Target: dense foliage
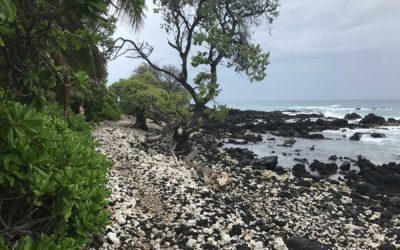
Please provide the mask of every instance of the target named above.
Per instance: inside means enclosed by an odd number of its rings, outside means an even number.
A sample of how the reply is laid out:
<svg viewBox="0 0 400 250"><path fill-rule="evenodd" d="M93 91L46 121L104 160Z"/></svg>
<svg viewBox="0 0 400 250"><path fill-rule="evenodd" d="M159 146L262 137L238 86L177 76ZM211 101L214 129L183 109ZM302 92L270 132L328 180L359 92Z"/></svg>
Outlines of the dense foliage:
<svg viewBox="0 0 400 250"><path fill-rule="evenodd" d="M0 80L6 88L12 89L16 100L32 104L37 107L43 107L47 97L54 97L62 105L67 105L69 96L79 80L78 70L84 72L95 81L102 78L107 74L105 65L108 54L106 49L100 50L99 44L105 47L111 42L110 36L114 28L113 18L105 19L100 16L106 14L107 6L103 0L81 1L53 1L35 0L33 1L14 1L17 10L15 21L4 21L0 30L2 42L0 57L0 64L2 69L0 73Z"/></svg>
<svg viewBox="0 0 400 250"><path fill-rule="evenodd" d="M113 6L109 0L80 0L58 1L42 0L18 1L0 0L0 82L4 88L12 90L14 99L41 109L46 105L46 101L57 101L64 109L64 116L67 117L67 111L74 94L81 89L83 80L90 83L86 86L103 83L107 75L106 64L112 53L113 40L111 36L115 29L116 18L108 15L109 7ZM139 22L143 15L142 11L144 4L144 0L120 0L116 1L118 12Z"/></svg>
<svg viewBox="0 0 400 250"><path fill-rule="evenodd" d="M105 83L91 83L87 88L83 88L78 91L74 93L71 99L71 107L74 112L78 114L80 106L84 107L84 112L85 116L88 121L98 122L104 120L116 120L120 119L121 111L117 101L117 96L109 90Z"/></svg>
<svg viewBox="0 0 400 250"><path fill-rule="evenodd" d="M97 121L105 119L119 119L120 113L116 98L105 85L107 75L106 68L107 61L112 53L113 40L111 36L114 32L116 18L108 15L110 7L117 8L117 14L123 14L136 25L140 24L143 17L144 0L59 0L0 0L0 214L0 249L79 249L90 240L91 234L102 231L107 221L106 199L107 193L105 187L108 162L105 157L95 152L95 146L91 136L91 126L84 120ZM85 116L74 114L86 108Z"/></svg>
<svg viewBox="0 0 400 250"><path fill-rule="evenodd" d="M107 213L105 209L107 192L105 188L107 162L105 157L95 152L93 143L90 137L90 133L79 133L74 131L60 118L39 113L30 108L14 102L1 102L0 107L0 120L1 126L0 139L0 217L2 222L0 226L1 236L0 245L17 246L23 249L70 249L77 248L88 241L93 232L98 232L107 222ZM72 123L71 128L83 122L79 120L76 124ZM79 131L83 127L74 127Z"/></svg>
<svg viewBox="0 0 400 250"><path fill-rule="evenodd" d="M165 89L170 85L165 85L150 71L139 72L128 79L123 79L110 86L111 91L115 93L119 100L119 103L121 108L125 114L136 115L136 120L135 127L147 130L146 116L147 117L162 121L173 120L178 121L184 119L184 117L188 115L187 108L189 101L187 94L183 91L173 91L169 92Z"/></svg>

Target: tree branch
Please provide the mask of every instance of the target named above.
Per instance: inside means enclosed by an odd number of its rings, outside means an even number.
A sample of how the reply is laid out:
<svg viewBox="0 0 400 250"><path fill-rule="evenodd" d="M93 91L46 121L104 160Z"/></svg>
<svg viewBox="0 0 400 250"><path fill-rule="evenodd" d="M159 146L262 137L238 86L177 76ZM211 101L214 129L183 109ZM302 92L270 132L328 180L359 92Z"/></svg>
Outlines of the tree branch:
<svg viewBox="0 0 400 250"><path fill-rule="evenodd" d="M143 42L140 46L138 44L131 40L120 37L115 40L115 43L119 42L117 41L122 41L122 45L118 46L120 51L126 42L127 43L132 45L134 49L127 49L130 51L134 51L138 53L138 57L144 60L153 68L158 71L165 73L165 74L170 76L177 81L181 83L184 88L189 92L195 102L197 103L198 101L197 95L193 87L186 81L188 79L183 79L182 76L178 76L174 74L174 73L167 70L158 66L149 59L149 57L153 50L151 46L148 53L146 53L142 50L145 46ZM146 43L147 47L149 47L150 46Z"/></svg>

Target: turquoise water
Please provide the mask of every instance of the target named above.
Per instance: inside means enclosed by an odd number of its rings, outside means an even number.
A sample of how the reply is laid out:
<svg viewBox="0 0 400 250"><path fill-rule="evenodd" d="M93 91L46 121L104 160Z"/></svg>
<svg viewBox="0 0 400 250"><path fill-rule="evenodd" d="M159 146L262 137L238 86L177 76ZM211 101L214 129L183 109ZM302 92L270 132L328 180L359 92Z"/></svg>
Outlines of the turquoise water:
<svg viewBox="0 0 400 250"><path fill-rule="evenodd" d="M289 111L288 114L294 114L294 111L304 113L319 113L324 115L327 117L333 117L342 118L349 113L355 112L363 116L367 114L371 113L388 118L400 119L400 100L331 100L329 101L325 100L323 101L258 101L236 102L224 102L229 107L244 110L273 111L277 110L284 111Z"/></svg>

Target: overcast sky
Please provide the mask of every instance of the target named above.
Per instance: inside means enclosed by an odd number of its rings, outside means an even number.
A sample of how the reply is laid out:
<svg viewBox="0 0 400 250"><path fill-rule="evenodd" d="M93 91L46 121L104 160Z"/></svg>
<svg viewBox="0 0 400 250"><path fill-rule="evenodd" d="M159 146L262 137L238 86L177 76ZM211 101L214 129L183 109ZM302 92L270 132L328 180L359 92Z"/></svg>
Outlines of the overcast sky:
<svg viewBox="0 0 400 250"><path fill-rule="evenodd" d="M266 27L256 32L253 37L254 41L261 44L264 49L271 52L271 63L267 70L267 76L264 81L257 83L251 83L244 77L235 73L231 70L219 67L219 82L223 91L217 99L221 102L255 100L330 100L365 99L400 99L400 0L281 0L280 14L273 24L270 34ZM139 32L134 32L125 24L119 23L115 37L121 36L138 41L148 41L155 49L152 59L161 64L179 64L176 53L168 47L165 33L160 27L161 17L151 12L153 7L149 6L144 28ZM140 61L122 57L109 63L109 83L129 76Z"/></svg>

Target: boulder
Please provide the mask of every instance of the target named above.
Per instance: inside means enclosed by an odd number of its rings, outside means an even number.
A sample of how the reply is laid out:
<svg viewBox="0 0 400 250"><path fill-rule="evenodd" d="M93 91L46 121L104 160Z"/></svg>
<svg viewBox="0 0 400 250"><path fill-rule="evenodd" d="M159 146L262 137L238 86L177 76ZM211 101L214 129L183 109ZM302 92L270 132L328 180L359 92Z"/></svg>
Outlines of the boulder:
<svg viewBox="0 0 400 250"><path fill-rule="evenodd" d="M256 165L260 166L265 169L270 170L275 170L278 163L278 156L267 156L269 157L264 157L260 158Z"/></svg>
<svg viewBox="0 0 400 250"><path fill-rule="evenodd" d="M318 241L309 239L310 238L302 237L292 237L285 240L285 243L289 250L325 250L329 249L329 248Z"/></svg>
<svg viewBox="0 0 400 250"><path fill-rule="evenodd" d="M341 164L340 169L340 170L345 171L349 171L351 166L350 162L346 161L345 161Z"/></svg>
<svg viewBox="0 0 400 250"><path fill-rule="evenodd" d="M320 134L309 134L308 138L311 139L325 139L324 135Z"/></svg>
<svg viewBox="0 0 400 250"><path fill-rule="evenodd" d="M350 114L346 114L344 118L344 119L349 120L354 120L363 118L358 114L356 113L352 113Z"/></svg>
<svg viewBox="0 0 400 250"><path fill-rule="evenodd" d="M396 207L400 208L400 197L396 196L392 196L394 197L390 197L389 200L390 205Z"/></svg>
<svg viewBox="0 0 400 250"><path fill-rule="evenodd" d="M254 154L253 152L245 148L225 148L224 150L229 154L234 157L240 159L248 159L253 160L255 155Z"/></svg>
<svg viewBox="0 0 400 250"><path fill-rule="evenodd" d="M357 191L357 192L363 195L368 196L374 196L377 192L378 191L376 186L369 183L362 183L358 186Z"/></svg>
<svg viewBox="0 0 400 250"><path fill-rule="evenodd" d="M388 118L387 123L388 125L395 126L399 126L400 124L400 120L397 120L393 118Z"/></svg>
<svg viewBox="0 0 400 250"><path fill-rule="evenodd" d="M275 172L280 173L278 174L282 174L286 173L286 169L285 168L281 166L277 166L275 170Z"/></svg>
<svg viewBox="0 0 400 250"><path fill-rule="evenodd" d="M292 169L293 173L293 175L294 175L298 177L308 177L309 175L309 173L307 172L304 164L298 164L294 165Z"/></svg>
<svg viewBox="0 0 400 250"><path fill-rule="evenodd" d="M361 139L362 133L358 132L357 132L353 134L349 139L353 141L359 141Z"/></svg>
<svg viewBox="0 0 400 250"><path fill-rule="evenodd" d="M384 138L387 136L383 133L380 133L374 132L369 135L373 138Z"/></svg>
<svg viewBox="0 0 400 250"><path fill-rule="evenodd" d="M361 177L364 182L374 185L378 190L380 192L386 193L390 195L396 194L400 194L400 164L395 163L385 164L381 166L376 166L369 161L364 158L359 158L357 163L360 168L359 176Z"/></svg>
<svg viewBox="0 0 400 250"><path fill-rule="evenodd" d="M344 177L346 180L346 184L351 188L356 188L361 180L361 178L355 170L352 170L345 173Z"/></svg>
<svg viewBox="0 0 400 250"><path fill-rule="evenodd" d="M371 113L367 115L360 121L361 124L368 125L385 125L386 123L386 122L385 118L378 116L372 113Z"/></svg>
<svg viewBox="0 0 400 250"><path fill-rule="evenodd" d="M335 155L332 155L328 158L330 159L328 160L335 161L339 158Z"/></svg>
<svg viewBox="0 0 400 250"><path fill-rule="evenodd" d="M322 175L326 175L326 176L335 174L337 172L338 168L337 164L335 163L330 163L326 164L321 162L317 160L314 160L312 164L311 162L310 168L311 170L316 171L320 174Z"/></svg>
<svg viewBox="0 0 400 250"><path fill-rule="evenodd" d="M339 168L338 167L336 163L328 163L327 165L326 163L325 169L321 172L319 173L321 174L328 175L335 174Z"/></svg>
<svg viewBox="0 0 400 250"><path fill-rule="evenodd" d="M345 127L348 125L348 121L344 119L336 119L332 121L332 124L338 128Z"/></svg>
<svg viewBox="0 0 400 250"><path fill-rule="evenodd" d="M375 168L375 165L372 163L367 159L360 155L358 156L357 165L360 169L361 170L373 168Z"/></svg>

